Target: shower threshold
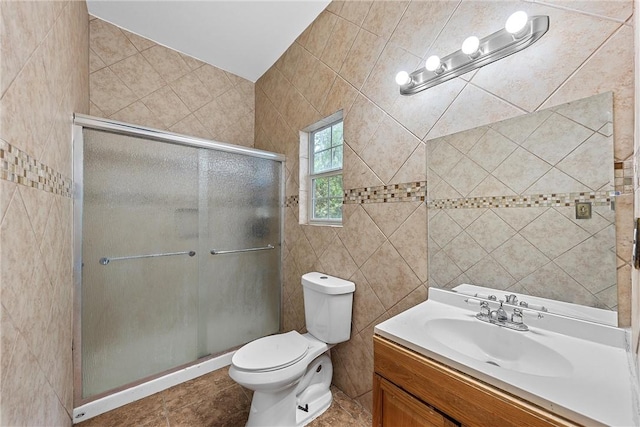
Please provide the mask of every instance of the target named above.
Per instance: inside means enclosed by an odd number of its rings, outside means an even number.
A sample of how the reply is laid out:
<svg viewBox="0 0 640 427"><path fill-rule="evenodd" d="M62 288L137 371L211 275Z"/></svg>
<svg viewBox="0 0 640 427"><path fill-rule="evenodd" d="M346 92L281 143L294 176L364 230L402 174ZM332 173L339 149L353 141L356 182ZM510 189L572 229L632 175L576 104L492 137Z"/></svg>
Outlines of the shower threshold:
<svg viewBox="0 0 640 427"><path fill-rule="evenodd" d="M214 357L151 380L97 399L73 409L73 423L76 424L138 400L214 371L230 365L235 350Z"/></svg>

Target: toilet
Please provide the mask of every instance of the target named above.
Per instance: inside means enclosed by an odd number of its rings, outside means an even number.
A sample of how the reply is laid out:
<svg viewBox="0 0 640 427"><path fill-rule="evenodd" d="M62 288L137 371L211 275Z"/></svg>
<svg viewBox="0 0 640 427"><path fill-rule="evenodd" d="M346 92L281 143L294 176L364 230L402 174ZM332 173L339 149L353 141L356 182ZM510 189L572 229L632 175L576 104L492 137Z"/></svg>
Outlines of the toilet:
<svg viewBox="0 0 640 427"><path fill-rule="evenodd" d="M295 331L260 338L243 346L234 354L229 372L230 377L239 384L254 391L247 426L304 426L320 415L330 406L332 399L330 387L333 372L329 349L338 343L346 341L350 338L353 295L355 283L316 272L311 272L302 276L303 292L307 333L301 334Z"/></svg>

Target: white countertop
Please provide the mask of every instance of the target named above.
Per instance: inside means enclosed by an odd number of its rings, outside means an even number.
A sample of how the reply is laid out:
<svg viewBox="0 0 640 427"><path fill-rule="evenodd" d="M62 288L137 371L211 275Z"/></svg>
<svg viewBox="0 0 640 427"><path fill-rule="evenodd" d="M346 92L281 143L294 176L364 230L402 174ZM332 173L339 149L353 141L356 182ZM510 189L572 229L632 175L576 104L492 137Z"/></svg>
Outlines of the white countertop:
<svg viewBox="0 0 640 427"><path fill-rule="evenodd" d="M467 296L438 289L429 289L430 299L376 326L375 333L390 340L538 405L552 412L586 425L640 426L637 375L630 349L630 334L627 330L552 314L545 314L541 320L525 314L525 322L531 329L527 332L512 331L482 322L474 318L480 308L466 304ZM490 328L501 328L501 334L527 334L526 338L552 349L568 360L567 369L563 368L550 374L529 369L526 373L492 365L455 350L456 345L446 343L429 335L427 323L437 319L439 323L448 320L478 322Z"/></svg>

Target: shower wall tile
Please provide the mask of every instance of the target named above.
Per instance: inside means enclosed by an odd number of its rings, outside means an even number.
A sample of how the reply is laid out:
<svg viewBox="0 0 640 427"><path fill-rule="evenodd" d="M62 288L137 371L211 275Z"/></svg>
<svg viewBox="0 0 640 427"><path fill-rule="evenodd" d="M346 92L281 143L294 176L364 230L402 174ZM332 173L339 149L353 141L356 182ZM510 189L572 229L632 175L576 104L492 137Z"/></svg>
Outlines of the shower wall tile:
<svg viewBox="0 0 640 427"><path fill-rule="evenodd" d="M181 53L165 47L95 17L90 24L90 88L91 114L124 122L245 146L254 146L255 94L253 83Z"/></svg>
<svg viewBox="0 0 640 427"><path fill-rule="evenodd" d="M90 21L90 47L100 58L106 65L111 65L119 61L137 53L137 49L129 40L121 30L105 21L98 19L94 19Z"/></svg>
<svg viewBox="0 0 640 427"><path fill-rule="evenodd" d="M122 29L123 34L127 37L132 44L140 51L151 48L151 47L155 46L155 42L145 38L138 35Z"/></svg>
<svg viewBox="0 0 640 427"><path fill-rule="evenodd" d="M150 94L165 85L164 80L149 63L142 54L138 53L112 65L111 69L122 82L134 92L136 96L143 97Z"/></svg>
<svg viewBox="0 0 640 427"><path fill-rule="evenodd" d="M30 2L13 2L3 6L2 14L0 18L2 23L0 31L3 39L20 40L21 42L3 46L3 58L0 76L0 94L3 94L20 71L29 57L43 40L57 14L60 5L52 3L39 7Z"/></svg>
<svg viewBox="0 0 640 427"><path fill-rule="evenodd" d="M484 258L464 274L442 248L468 227L468 238L481 230L469 226L488 211L481 209L445 209L451 215L446 218L460 230L440 245L430 242L426 250L427 226L419 226L420 220L426 223L427 211L419 200L407 196L402 201L373 197L372 189L426 181L426 158L453 165L459 161L454 152L465 154L486 173L471 175L453 185L452 175L438 176L429 182L430 190L461 197L458 191L469 192L469 197L518 195L493 175L512 176L518 191L524 187L543 195L549 183L561 180L578 190L570 175L578 172L567 164L553 168L559 154L552 147L534 146L547 161L535 156L540 166L522 180L501 162L489 162L481 144L472 149L482 137L487 141L499 138L480 131L473 143L445 136L600 93L614 91L614 149L617 162L631 159L633 133L633 27L626 21L632 10L632 0L618 2L463 2L411 1L411 2L333 2L255 84L256 147L286 153L288 173L298 176L298 131L313 123L313 116L322 118L342 109L345 119L344 181L347 194L339 249L329 258L326 249L321 256L305 249L303 255L296 255L296 248L307 248L308 239L297 224L298 203L286 208L285 239L290 255L299 259L284 267L291 286L300 286L293 277L309 271L307 268L323 267L357 284L354 298L354 344L338 346L334 353L334 383L346 393L370 405L371 393L366 383L359 380L370 373L365 363L362 367L350 364L343 346L351 349L357 341L370 345L374 324L425 298L428 285L443 286L456 281L487 280L496 270L506 271L512 277L497 284L506 289L544 266L560 280L574 285L560 275L561 268L518 233L549 208L530 208L537 213L522 220L509 214L515 209L492 210L494 217L481 218L498 234L477 252L495 254L493 258ZM551 15L552 28L541 40L523 52L483 68L476 73L455 79L410 97L399 95L392 80L401 67L411 72L433 53L443 55L459 47L461 33L469 29L486 35L501 27L512 10L524 9L536 14ZM507 121L494 130L509 140L492 148L502 159L526 151L521 145L552 114L544 111L527 117L527 123L510 128ZM631 281L625 276L631 232L618 229L619 294L616 298L620 312L620 325L629 325L630 315L617 298L626 298ZM303 329L304 319L299 299L284 298L283 317L286 331L296 325ZM318 64L339 72L337 77L313 81L313 91L309 91L309 80ZM430 269L438 270L433 283L426 283L427 249L438 251ZM352 24L359 28L339 70L335 68L353 31ZM385 240L375 238L373 254L359 239L380 232ZM286 195L298 195L297 180L287 180ZM624 202L616 206L616 214L632 211ZM513 254L522 254L524 262L513 266ZM444 148L431 140L440 136L449 144ZM581 285L585 301L596 298ZM324 105L309 93L325 94ZM610 137L610 131L597 129L599 136ZM597 292L603 302L608 288ZM561 19L571 25L553 25ZM567 219L560 206L554 208ZM596 230L585 230L591 236Z"/></svg>
<svg viewBox="0 0 640 427"><path fill-rule="evenodd" d="M70 425L73 400L72 355L72 327L73 285L71 276L72 230L71 189L71 128L73 113L89 113L89 20L85 2L71 1L41 2L0 2L0 15L2 19L0 45L2 53L1 69L2 95L0 99L0 156L2 160L0 263L2 267L2 340L0 346L2 366L0 412L2 425ZM90 66L96 70L105 69L103 59L93 57Z"/></svg>
<svg viewBox="0 0 640 427"><path fill-rule="evenodd" d="M119 121L129 123L144 123L149 127L158 129L162 127L163 125L159 118L141 101L136 101L131 104L111 115L110 118ZM90 115L94 115L93 109Z"/></svg>
<svg viewBox="0 0 640 427"><path fill-rule="evenodd" d="M110 68L104 68L91 74L90 87L91 97L91 101L103 111L107 114L112 115L121 109L133 103L138 99L135 95L132 90L125 85Z"/></svg>
<svg viewBox="0 0 640 427"><path fill-rule="evenodd" d="M154 69L155 69L161 74L165 81L170 82L175 80L181 77L185 74L190 71L190 67L186 63L178 52L160 45L156 45L141 52Z"/></svg>
<svg viewBox="0 0 640 427"><path fill-rule="evenodd" d="M194 111L200 108L209 102L213 100L213 96L207 91L202 91L202 84L195 73L194 71L172 82L170 85L175 92L191 111Z"/></svg>
<svg viewBox="0 0 640 427"><path fill-rule="evenodd" d="M188 108L170 87L171 86L163 86L163 87L142 99L142 101L147 107L162 124L165 130L191 113Z"/></svg>

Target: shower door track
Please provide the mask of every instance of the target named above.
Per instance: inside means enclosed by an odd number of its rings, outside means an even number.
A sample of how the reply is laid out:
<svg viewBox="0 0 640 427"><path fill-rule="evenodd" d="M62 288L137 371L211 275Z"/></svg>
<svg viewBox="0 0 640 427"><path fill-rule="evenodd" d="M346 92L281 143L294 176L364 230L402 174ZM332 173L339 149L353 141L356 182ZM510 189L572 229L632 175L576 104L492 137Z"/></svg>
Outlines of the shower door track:
<svg viewBox="0 0 640 427"><path fill-rule="evenodd" d="M72 127L73 149L73 272L74 292L73 313L74 317L72 350L73 356L74 386L73 394L74 400L73 423L86 419L85 414L77 418L78 413L82 413L82 408L96 406L86 412L93 412L89 417L139 399L177 384L176 381L184 381L230 364L233 348L226 354L221 354L214 357L208 356L195 360L187 367L172 369L151 377L150 386L145 390L140 389L143 384L119 387L111 396L102 394L91 398L82 398L82 391L81 291L82 251L83 175L83 129L85 128L144 138L166 143L238 154L281 162L280 191L280 225L279 250L282 251L282 235L284 228L285 168L285 156L282 154L190 136L152 128L75 113ZM284 297L281 291L280 308ZM128 394L130 401L124 401ZM282 328L282 318L279 327Z"/></svg>
<svg viewBox="0 0 640 427"><path fill-rule="evenodd" d="M84 127L99 130L105 130L132 136L144 137L159 141L200 148L214 149L214 150L247 155L253 157L261 158L284 162L286 157L281 154L272 152L199 138L141 126L100 118L79 114L74 114L74 127ZM76 138L74 132L74 143Z"/></svg>

